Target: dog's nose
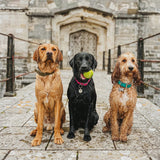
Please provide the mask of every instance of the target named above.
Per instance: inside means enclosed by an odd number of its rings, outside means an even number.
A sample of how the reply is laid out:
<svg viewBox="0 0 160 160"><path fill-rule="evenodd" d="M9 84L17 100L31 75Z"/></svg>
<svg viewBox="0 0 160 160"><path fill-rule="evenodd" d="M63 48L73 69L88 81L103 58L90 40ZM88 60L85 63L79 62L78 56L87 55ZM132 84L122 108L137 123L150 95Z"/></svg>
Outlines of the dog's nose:
<svg viewBox="0 0 160 160"><path fill-rule="evenodd" d="M87 70L87 65L85 65L81 67L81 70Z"/></svg>
<svg viewBox="0 0 160 160"><path fill-rule="evenodd" d="M135 68L131 66L129 67L128 67L130 71L131 71Z"/></svg>
<svg viewBox="0 0 160 160"><path fill-rule="evenodd" d="M52 56L52 52L48 52L46 53L48 57Z"/></svg>

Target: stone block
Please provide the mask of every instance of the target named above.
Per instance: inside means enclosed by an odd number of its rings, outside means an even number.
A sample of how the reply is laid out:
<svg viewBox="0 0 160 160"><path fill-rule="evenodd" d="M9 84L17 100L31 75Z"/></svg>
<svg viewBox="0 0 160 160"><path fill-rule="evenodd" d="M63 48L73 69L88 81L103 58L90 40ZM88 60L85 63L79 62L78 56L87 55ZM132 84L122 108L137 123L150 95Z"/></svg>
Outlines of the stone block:
<svg viewBox="0 0 160 160"><path fill-rule="evenodd" d="M160 158L160 149L154 149L150 150L147 150L147 152L149 156L152 160L159 160Z"/></svg>
<svg viewBox="0 0 160 160"><path fill-rule="evenodd" d="M0 159L4 159L5 155L7 155L9 151L10 150L0 150Z"/></svg>
<svg viewBox="0 0 160 160"><path fill-rule="evenodd" d="M34 127L8 127L4 129L0 132L0 139L4 141L0 141L0 148L4 150L5 149L10 149L12 150L17 149L19 150L24 149L22 150L31 149L42 149L44 150L51 135L51 132L45 132L43 133L42 142L40 146L31 147L31 143L34 137L32 137L30 136L30 132L34 129L36 128Z"/></svg>
<svg viewBox="0 0 160 160"><path fill-rule="evenodd" d="M132 151L128 150L122 151L124 150L119 150L117 151L89 151L91 152L85 151L79 151L78 155L78 159L81 160L95 160L99 159L104 160L108 159L111 160L126 160L133 159L140 160L147 159L145 160L149 159L147 155L144 151Z"/></svg>
<svg viewBox="0 0 160 160"><path fill-rule="evenodd" d="M85 142L83 139L84 134L84 130L82 129L77 130L75 134L75 138L73 139L69 139L67 138L68 130L69 129L65 128L66 133L62 136L65 142L64 144L60 145L57 146L57 145L53 143L53 136L51 141L48 146L47 150L53 150L58 149L58 150L62 149L73 150L103 150L101 149L109 150L113 150L114 148L113 141L112 143L111 137L109 133L102 133L102 121L99 121L98 126L97 124L91 132L90 135L92 139L88 142Z"/></svg>
<svg viewBox="0 0 160 160"><path fill-rule="evenodd" d="M32 159L42 159L59 160L65 159L72 160L76 160L77 154L77 152L75 151L47 151L41 150L43 151L37 150L32 150L22 151L18 150L20 151L14 150L16 151L11 151L9 155L7 156L6 160L15 160L20 158L21 160Z"/></svg>

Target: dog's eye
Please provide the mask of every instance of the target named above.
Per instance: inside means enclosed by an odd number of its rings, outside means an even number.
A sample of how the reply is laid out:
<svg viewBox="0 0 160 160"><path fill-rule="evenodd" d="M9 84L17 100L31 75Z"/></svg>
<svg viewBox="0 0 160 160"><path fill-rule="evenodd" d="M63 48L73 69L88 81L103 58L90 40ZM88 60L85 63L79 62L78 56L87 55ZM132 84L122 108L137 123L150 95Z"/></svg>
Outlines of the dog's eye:
<svg viewBox="0 0 160 160"><path fill-rule="evenodd" d="M44 51L45 50L46 50L45 46L44 48L40 49Z"/></svg>
<svg viewBox="0 0 160 160"><path fill-rule="evenodd" d="M56 49L54 48L51 50L56 51Z"/></svg>
<svg viewBox="0 0 160 160"><path fill-rule="evenodd" d="M83 59L82 57L79 58L81 62Z"/></svg>
<svg viewBox="0 0 160 160"><path fill-rule="evenodd" d="M134 58L133 60L132 58L132 62L135 62Z"/></svg>
<svg viewBox="0 0 160 160"><path fill-rule="evenodd" d="M88 61L89 59L88 55L85 59Z"/></svg>
<svg viewBox="0 0 160 160"><path fill-rule="evenodd" d="M123 59L122 62L126 62L126 59Z"/></svg>

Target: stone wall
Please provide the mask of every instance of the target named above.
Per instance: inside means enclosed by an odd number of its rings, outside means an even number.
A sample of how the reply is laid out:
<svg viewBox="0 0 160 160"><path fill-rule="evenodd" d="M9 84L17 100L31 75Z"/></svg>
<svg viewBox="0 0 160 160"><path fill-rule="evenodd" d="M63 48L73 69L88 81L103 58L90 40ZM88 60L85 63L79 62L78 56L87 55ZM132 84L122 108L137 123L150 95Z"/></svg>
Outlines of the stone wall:
<svg viewBox="0 0 160 160"><path fill-rule="evenodd" d="M141 37L145 37L159 32L160 20L160 0L154 0L151 1L147 0L122 0L120 1L114 0L43 0L1 0L0 5L0 21L1 27L0 32L7 33L11 33L18 37L41 43L53 43L58 45L61 50L63 50L64 58L64 67L68 67L69 35L80 30L85 30L94 34L97 36L97 53L98 69L102 69L102 63L103 51L106 51L106 64L105 68L107 69L107 58L108 49L136 40ZM15 40L15 52L16 56L21 56L28 57L28 59L20 60L16 60L16 74L22 73L33 70L37 64L32 59L32 57L37 45ZM144 74L144 81L154 85L160 87L160 63L145 63ZM145 50L144 48L145 59L160 59L160 35L144 42ZM160 101L159 95L160 93L150 88L145 87L145 96L158 104ZM20 78L16 81L17 88L21 87L25 84L29 83L33 80L35 75L33 75ZM0 56L6 56L7 48L7 38L0 35L0 44L1 48L0 52ZM137 56L137 43L122 47L122 52L132 52ZM1 69L0 78L5 78L5 60L0 60ZM117 49L113 49L111 52L112 58L117 58ZM4 89L4 83L0 83L1 90ZM115 60L112 60L112 71L114 67Z"/></svg>
<svg viewBox="0 0 160 160"><path fill-rule="evenodd" d="M160 88L160 63L155 63L145 62L144 65L144 81L147 82L152 85L156 86ZM144 51L145 59L160 60L160 36L157 36L150 39L145 40L144 43ZM149 35L155 34L159 32L158 26L160 26L160 15L148 15L148 16L144 18L144 23L146 20L147 26L145 25L142 36L145 37L146 37ZM151 100L155 103L159 104L160 102L160 91L156 91L155 89L151 89L150 87L145 87L145 94L147 98Z"/></svg>

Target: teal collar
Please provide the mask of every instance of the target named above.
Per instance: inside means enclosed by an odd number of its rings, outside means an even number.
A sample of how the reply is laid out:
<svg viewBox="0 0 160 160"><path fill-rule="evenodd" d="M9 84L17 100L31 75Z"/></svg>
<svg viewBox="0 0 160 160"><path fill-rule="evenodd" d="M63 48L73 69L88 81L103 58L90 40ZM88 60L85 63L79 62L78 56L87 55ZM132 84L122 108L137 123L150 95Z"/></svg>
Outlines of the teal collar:
<svg viewBox="0 0 160 160"><path fill-rule="evenodd" d="M128 88L129 88L133 85L131 84L124 83L119 80L118 83L121 87Z"/></svg>

